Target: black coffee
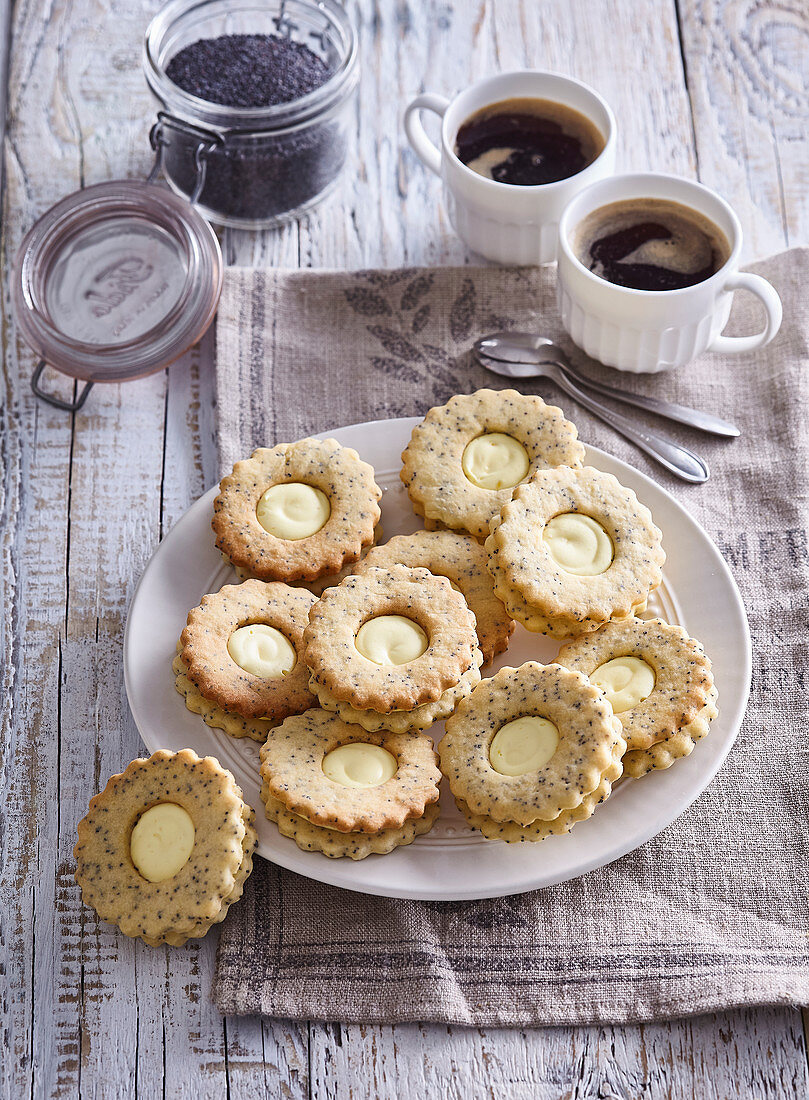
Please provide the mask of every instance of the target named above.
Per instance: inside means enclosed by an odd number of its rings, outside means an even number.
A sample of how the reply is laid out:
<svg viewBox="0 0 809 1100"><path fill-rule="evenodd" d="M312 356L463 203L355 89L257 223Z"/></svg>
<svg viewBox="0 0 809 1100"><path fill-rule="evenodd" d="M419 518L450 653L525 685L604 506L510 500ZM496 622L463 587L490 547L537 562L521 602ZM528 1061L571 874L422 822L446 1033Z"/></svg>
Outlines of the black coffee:
<svg viewBox="0 0 809 1100"><path fill-rule="evenodd" d="M605 140L598 128L584 115L572 108L554 101L535 98L514 98L490 105L477 112L464 122L457 133L455 151L461 161L480 175L504 183L525 186L547 184L575 175L595 160L604 148Z"/></svg>
<svg viewBox="0 0 809 1100"><path fill-rule="evenodd" d="M726 237L714 223L696 211L680 203L655 199L622 200L605 206L589 214L576 229L572 243L577 258L596 275L619 286L652 291L681 289L704 281L717 272L727 261L731 250Z"/></svg>

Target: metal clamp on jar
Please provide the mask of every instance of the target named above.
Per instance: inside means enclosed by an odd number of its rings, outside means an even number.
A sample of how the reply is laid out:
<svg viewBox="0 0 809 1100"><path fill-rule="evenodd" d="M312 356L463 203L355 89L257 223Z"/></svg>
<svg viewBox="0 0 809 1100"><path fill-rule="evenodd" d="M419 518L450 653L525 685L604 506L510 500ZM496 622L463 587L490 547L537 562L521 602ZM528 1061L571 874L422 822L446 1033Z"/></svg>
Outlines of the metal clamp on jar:
<svg viewBox="0 0 809 1100"><path fill-rule="evenodd" d="M144 61L147 80L163 105L149 136L156 158L147 180L117 180L92 186L67 196L46 212L25 236L15 261L11 298L22 337L40 358L30 383L37 397L67 412L80 410L95 382L118 382L151 374L171 364L199 340L214 318L222 287L223 267L220 245L209 221L247 228L272 226L297 215L320 200L334 187L346 156L350 104L358 84L356 36L346 14L334 0L276 0L262 4L230 0L174 0L155 17L146 34ZM318 53L328 79L306 95L274 107L238 109L207 102L182 90L167 78L164 67L186 44L233 34L284 36ZM47 365L86 384L70 402L44 390L40 380ZM162 172L171 189L155 183Z"/></svg>

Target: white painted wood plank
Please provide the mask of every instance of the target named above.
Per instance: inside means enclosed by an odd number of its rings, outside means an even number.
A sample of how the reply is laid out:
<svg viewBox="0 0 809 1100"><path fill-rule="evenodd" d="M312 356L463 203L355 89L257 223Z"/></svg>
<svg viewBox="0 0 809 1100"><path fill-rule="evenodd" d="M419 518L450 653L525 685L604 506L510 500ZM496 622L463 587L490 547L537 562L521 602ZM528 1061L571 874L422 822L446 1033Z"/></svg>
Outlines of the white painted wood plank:
<svg viewBox="0 0 809 1100"><path fill-rule="evenodd" d="M507 1097L511 1100L606 1097L612 1100L679 1100L684 1097L719 1100L736 1097L761 1099L805 1096L809 1087L805 1061L795 1053L802 1047L799 1013L775 1009L762 1021L763 1012L747 1010L691 1020L626 1028L565 1028L534 1030L503 1029L499 1030L403 1025L392 1028L333 1024L312 1033L312 1100L396 1100L404 1094L462 1100Z"/></svg>
<svg viewBox="0 0 809 1100"><path fill-rule="evenodd" d="M740 214L746 238L745 259L809 241L809 206L806 201L809 171L809 6L801 0L789 0L776 4L761 0L682 0L683 47L694 119L700 178L723 193Z"/></svg>

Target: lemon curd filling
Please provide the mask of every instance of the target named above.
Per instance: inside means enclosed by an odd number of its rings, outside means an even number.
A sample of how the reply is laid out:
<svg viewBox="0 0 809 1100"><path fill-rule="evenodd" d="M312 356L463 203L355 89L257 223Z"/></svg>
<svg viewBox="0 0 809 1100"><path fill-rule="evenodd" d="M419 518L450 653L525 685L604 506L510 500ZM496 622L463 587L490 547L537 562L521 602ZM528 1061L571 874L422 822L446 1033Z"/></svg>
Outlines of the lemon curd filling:
<svg viewBox="0 0 809 1100"><path fill-rule="evenodd" d="M265 679L272 679L286 676L295 666L297 657L295 648L279 630L266 624L255 624L238 628L230 636L227 643L228 653L235 663L246 672Z"/></svg>
<svg viewBox="0 0 809 1100"><path fill-rule="evenodd" d="M538 716L523 716L505 724L497 731L490 745L489 758L494 771L507 776L518 776L538 770L550 760L558 747L559 735L557 727L548 719Z"/></svg>
<svg viewBox="0 0 809 1100"><path fill-rule="evenodd" d="M389 666L401 665L416 659L424 653L428 646L428 636L420 626L408 618L398 615L384 615L370 619L361 627L356 636L355 645L360 654L378 665Z"/></svg>
<svg viewBox="0 0 809 1100"><path fill-rule="evenodd" d="M185 809L174 803L160 803L145 811L133 828L130 840L130 854L134 865L142 877L153 883L164 881L176 875L186 863L193 849L195 836L195 829L192 819Z"/></svg>
<svg viewBox="0 0 809 1100"><path fill-rule="evenodd" d="M496 490L515 486L526 477L529 467L529 458L525 447L514 438L503 433L496 432L484 434L472 440L465 448L462 457L462 469L467 479L476 486L483 489Z"/></svg>
<svg viewBox="0 0 809 1100"><path fill-rule="evenodd" d="M629 710L645 700L653 691L656 680L655 672L643 659L631 656L622 656L610 660L601 665L590 674L590 680L604 691L616 714Z"/></svg>
<svg viewBox="0 0 809 1100"><path fill-rule="evenodd" d="M329 518L331 509L328 497L319 489L304 483L294 482L284 482L272 486L263 493L257 504L256 513L258 521L267 532L278 538L288 540L299 540L313 535L323 527Z"/></svg>
<svg viewBox="0 0 809 1100"><path fill-rule="evenodd" d="M614 550L611 538L603 527L593 518L584 514L571 512L558 515L548 521L543 532L543 539L554 562L564 571L578 576L596 576L606 571L613 561Z"/></svg>
<svg viewBox="0 0 809 1100"><path fill-rule="evenodd" d="M342 786L354 788L371 788L380 785L393 777L398 769L397 760L389 751L379 746L361 742L357 742L340 746L327 754L323 759L322 768L327 777Z"/></svg>

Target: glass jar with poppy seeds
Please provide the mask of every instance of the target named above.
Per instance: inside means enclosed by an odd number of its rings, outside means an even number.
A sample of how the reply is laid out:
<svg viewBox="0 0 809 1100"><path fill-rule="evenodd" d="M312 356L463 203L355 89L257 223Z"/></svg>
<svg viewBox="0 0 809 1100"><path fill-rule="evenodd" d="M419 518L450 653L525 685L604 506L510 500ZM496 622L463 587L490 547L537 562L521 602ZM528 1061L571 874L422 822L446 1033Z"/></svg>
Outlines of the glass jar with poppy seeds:
<svg viewBox="0 0 809 1100"><path fill-rule="evenodd" d="M147 82L162 107L151 135L164 174L172 189L191 200L206 218L221 225L252 229L269 227L297 216L323 199L335 186L347 157L352 110L359 79L356 33L345 10L333 0L172 0L152 21L146 33L143 63Z"/></svg>

